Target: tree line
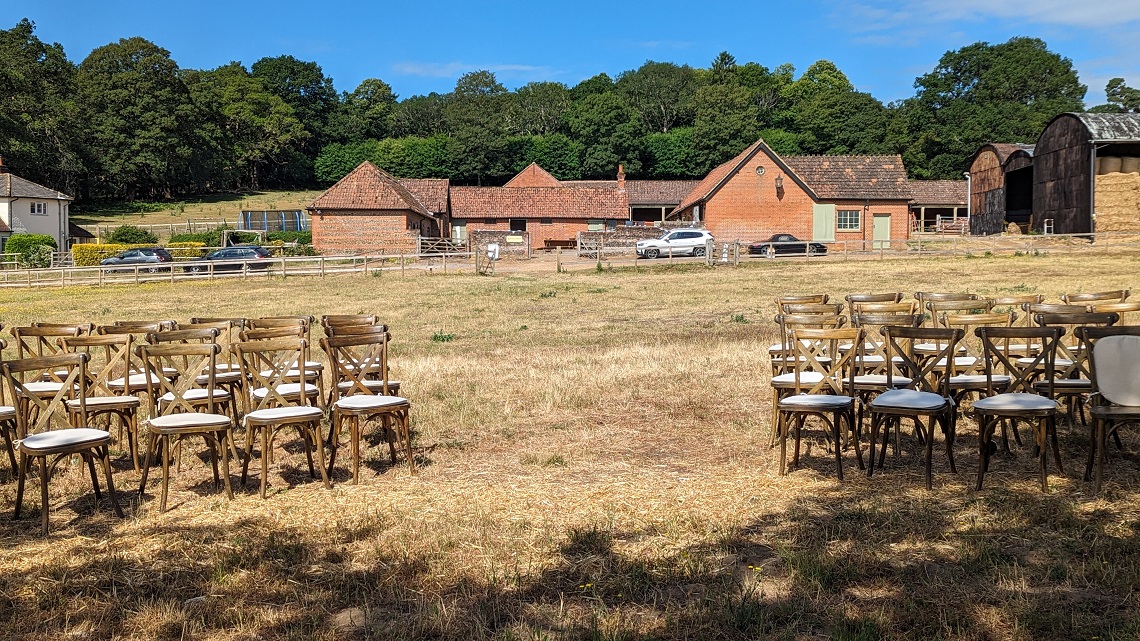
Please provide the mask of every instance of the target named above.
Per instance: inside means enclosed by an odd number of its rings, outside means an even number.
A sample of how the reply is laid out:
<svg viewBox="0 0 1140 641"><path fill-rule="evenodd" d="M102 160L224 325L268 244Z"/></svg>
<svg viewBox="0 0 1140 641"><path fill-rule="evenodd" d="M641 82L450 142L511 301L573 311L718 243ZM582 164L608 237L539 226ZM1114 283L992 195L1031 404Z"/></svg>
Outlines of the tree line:
<svg viewBox="0 0 1140 641"><path fill-rule="evenodd" d="M368 78L352 91L338 92L317 63L286 55L262 58L248 67L237 61L209 70L181 69L165 49L140 37L125 38L96 49L78 64L68 59L61 44L41 42L26 18L0 36L0 156L20 175L86 199L155 199L210 192L329 185L366 158L402 177L446 177L463 184L499 184L533 161L562 179L612 178L620 162L632 178L699 178L761 137L781 154L901 154L912 177L959 178L974 151L985 142L1033 142L1049 119L1061 112L1083 110L1085 91L1070 60L1050 51L1041 39L1018 37L1001 44L977 43L944 54L934 69L916 79L914 96L887 104L856 88L834 63L820 59L798 75L789 63L771 68L721 52L706 69L653 61L611 77L603 73L571 86L555 82L532 82L510 91L488 70L461 75L452 91L400 99L382 79ZM1117 78L1107 84L1108 103L1096 111L1140 111L1140 93Z"/></svg>

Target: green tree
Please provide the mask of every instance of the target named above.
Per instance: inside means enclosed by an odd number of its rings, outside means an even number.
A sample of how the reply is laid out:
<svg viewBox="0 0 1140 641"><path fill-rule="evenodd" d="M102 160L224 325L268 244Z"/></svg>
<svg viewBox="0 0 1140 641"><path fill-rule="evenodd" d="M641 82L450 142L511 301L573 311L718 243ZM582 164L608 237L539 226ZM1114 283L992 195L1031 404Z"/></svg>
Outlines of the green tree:
<svg viewBox="0 0 1140 641"><path fill-rule="evenodd" d="M261 58L251 66L252 75L260 80L291 107L295 116L310 135L275 168L278 172L275 181L278 185L311 183L313 177L313 160L318 150L331 139L330 122L338 106L338 95L334 88L332 79L325 76L320 66L316 62L302 61L290 55Z"/></svg>
<svg viewBox="0 0 1140 641"><path fill-rule="evenodd" d="M572 101L576 102L585 98L591 95L602 94L614 90L614 82L606 73L601 73L582 81L570 89L571 97Z"/></svg>
<svg viewBox="0 0 1140 641"><path fill-rule="evenodd" d="M510 99L505 88L490 71L483 70L464 74L458 79L454 90L444 106L444 114L449 132L456 142L459 152L454 164L456 178L481 184L485 181L502 177L509 173L505 155L506 143L506 109Z"/></svg>
<svg viewBox="0 0 1140 641"><path fill-rule="evenodd" d="M590 95L580 101L575 102L567 114L567 122L573 139L583 146L582 174L583 178L613 178L619 164L623 164L628 173L635 174L640 170L639 137L643 128L638 113L616 92Z"/></svg>
<svg viewBox="0 0 1140 641"><path fill-rule="evenodd" d="M196 145L194 126L198 113L168 51L142 38L133 37L97 48L80 64L77 77L78 91L87 136L86 145L97 191L112 196L133 199L140 195L170 197L188 185L190 164Z"/></svg>
<svg viewBox="0 0 1140 641"><path fill-rule="evenodd" d="M426 96L414 96L404 100L395 105L389 119L389 134L395 137L416 136L428 137L448 132L444 109L448 98L444 95L433 92Z"/></svg>
<svg viewBox="0 0 1140 641"><path fill-rule="evenodd" d="M728 51L722 51L718 55L712 62L710 66L712 81L718 84L727 84L735 80L735 73L737 69L737 61Z"/></svg>
<svg viewBox="0 0 1140 641"><path fill-rule="evenodd" d="M707 170L707 164L700 156L695 144L695 135L693 127L679 127L671 130L667 133L654 133L646 135L642 140L644 155L644 163L643 172L647 177L655 179L686 179L703 177Z"/></svg>
<svg viewBox="0 0 1140 641"><path fill-rule="evenodd" d="M956 178L965 169L969 158L986 142L1033 142L1047 122L1059 113L1082 110L1086 87L1080 83L1070 60L1048 50L1046 42L1035 38L1016 37L997 45L980 42L944 54L935 69L916 80L917 95L896 106L889 139L893 147L903 153L912 174L922 177Z"/></svg>
<svg viewBox="0 0 1140 641"><path fill-rule="evenodd" d="M636 70L626 71L619 75L614 87L638 114L647 132L668 132L672 127L690 124L692 116L692 99L698 86L696 75L691 67L676 65L672 63L648 61Z"/></svg>
<svg viewBox="0 0 1140 641"><path fill-rule="evenodd" d="M73 98L75 89L75 67L66 57L62 45L44 43L34 35L35 25L25 18L10 30L0 30L0 107L0 146L6 162L28 179L75 193L84 166L81 155L78 108Z"/></svg>
<svg viewBox="0 0 1140 641"><path fill-rule="evenodd" d="M353 92L343 94L338 107L330 117L329 133L332 138L348 142L385 138L389 132L390 119L397 102L397 97L393 92L391 86L379 79L371 78L364 80Z"/></svg>
<svg viewBox="0 0 1140 641"><path fill-rule="evenodd" d="M749 62L736 68L734 75L735 81L748 90L752 99L758 110L758 120L762 126L770 126L774 124L777 114L784 109L789 101L785 98L787 87L793 83L795 68L789 64L780 65L774 71L754 62Z"/></svg>
<svg viewBox="0 0 1140 641"><path fill-rule="evenodd" d="M715 84L700 88L694 99L695 120L693 130L693 149L696 161L694 168L703 173L736 155L757 139L759 131L759 111L747 89L739 85Z"/></svg>
<svg viewBox="0 0 1140 641"><path fill-rule="evenodd" d="M1126 85L1123 78L1113 78L1106 85L1106 93L1108 100L1108 106L1114 111L1140 113L1140 90L1132 88Z"/></svg>
<svg viewBox="0 0 1140 641"><path fill-rule="evenodd" d="M507 129L512 134L531 136L542 136L555 133L564 127L564 117L571 104L570 90L564 84L552 82L531 82L517 89L507 115L508 120Z"/></svg>

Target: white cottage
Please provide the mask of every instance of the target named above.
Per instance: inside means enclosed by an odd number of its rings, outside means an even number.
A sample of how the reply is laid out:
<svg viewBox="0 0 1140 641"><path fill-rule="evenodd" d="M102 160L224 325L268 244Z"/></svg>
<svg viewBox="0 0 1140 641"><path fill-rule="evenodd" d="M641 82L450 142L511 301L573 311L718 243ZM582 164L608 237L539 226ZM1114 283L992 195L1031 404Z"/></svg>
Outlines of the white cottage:
<svg viewBox="0 0 1140 641"><path fill-rule="evenodd" d="M61 252L67 250L69 234L69 207L74 198L66 194L19 177L9 172L0 157L0 252L9 236L15 233L31 233L51 235L55 239Z"/></svg>

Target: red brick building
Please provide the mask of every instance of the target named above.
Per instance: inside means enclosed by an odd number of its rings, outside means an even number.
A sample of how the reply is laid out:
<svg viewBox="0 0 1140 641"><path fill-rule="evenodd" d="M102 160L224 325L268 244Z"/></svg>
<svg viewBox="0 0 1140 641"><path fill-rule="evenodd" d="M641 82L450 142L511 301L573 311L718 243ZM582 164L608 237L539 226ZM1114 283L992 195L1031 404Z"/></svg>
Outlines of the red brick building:
<svg viewBox="0 0 1140 641"><path fill-rule="evenodd" d="M407 186L366 160L318 197L308 208L315 248L323 253L364 252L415 252L419 236L439 237L442 219L432 209L447 208L447 181L408 181L431 204L430 208Z"/></svg>
<svg viewBox="0 0 1140 641"><path fill-rule="evenodd" d="M847 241L852 249L877 247L884 243L908 239L910 193L901 156L790 156L783 159L760 140L729 161L711 171L670 214L670 218L700 221L719 240L753 241L766 239L775 233L790 233L802 239L828 243Z"/></svg>

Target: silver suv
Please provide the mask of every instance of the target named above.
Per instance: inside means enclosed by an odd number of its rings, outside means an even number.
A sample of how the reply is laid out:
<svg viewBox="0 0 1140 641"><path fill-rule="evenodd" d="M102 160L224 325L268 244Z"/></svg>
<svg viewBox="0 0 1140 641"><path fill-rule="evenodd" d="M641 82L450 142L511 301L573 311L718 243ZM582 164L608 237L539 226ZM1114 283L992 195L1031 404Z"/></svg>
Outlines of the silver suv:
<svg viewBox="0 0 1140 641"><path fill-rule="evenodd" d="M689 229L679 229L667 232L658 238L638 241L635 250L638 257L653 259L663 255L668 256L705 256L707 244L713 241L713 237L707 230Z"/></svg>

